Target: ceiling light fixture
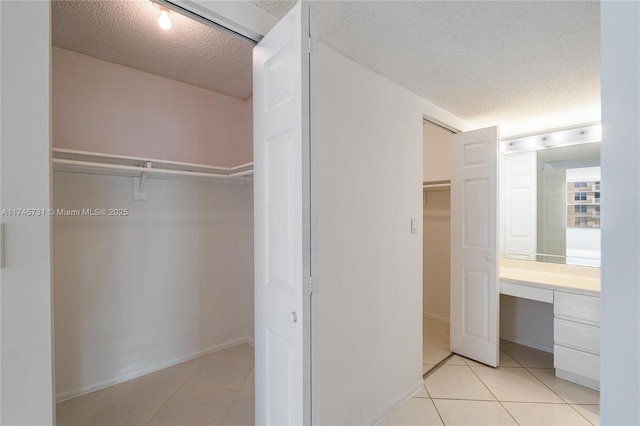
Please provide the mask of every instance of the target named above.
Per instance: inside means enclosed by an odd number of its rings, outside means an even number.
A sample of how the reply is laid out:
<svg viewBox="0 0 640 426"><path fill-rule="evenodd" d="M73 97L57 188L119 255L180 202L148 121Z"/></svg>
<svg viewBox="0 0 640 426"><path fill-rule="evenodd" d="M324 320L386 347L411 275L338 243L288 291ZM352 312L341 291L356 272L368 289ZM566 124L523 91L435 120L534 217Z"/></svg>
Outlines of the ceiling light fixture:
<svg viewBox="0 0 640 426"><path fill-rule="evenodd" d="M160 16L158 20L158 24L163 30L167 30L171 29L172 25L172 24L169 18L169 12L166 8L161 8Z"/></svg>

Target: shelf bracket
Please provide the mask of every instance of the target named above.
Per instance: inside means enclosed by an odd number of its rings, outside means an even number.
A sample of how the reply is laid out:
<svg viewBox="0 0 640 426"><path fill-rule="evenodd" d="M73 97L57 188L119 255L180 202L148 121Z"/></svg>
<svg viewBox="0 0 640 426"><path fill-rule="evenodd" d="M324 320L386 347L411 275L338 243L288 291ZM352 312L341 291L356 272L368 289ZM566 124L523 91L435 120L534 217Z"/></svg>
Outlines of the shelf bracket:
<svg viewBox="0 0 640 426"><path fill-rule="evenodd" d="M133 200L147 200L147 188L146 184L147 178L147 171L142 171L139 177L133 177ZM145 165L145 169L151 169L152 165L152 161L147 161Z"/></svg>

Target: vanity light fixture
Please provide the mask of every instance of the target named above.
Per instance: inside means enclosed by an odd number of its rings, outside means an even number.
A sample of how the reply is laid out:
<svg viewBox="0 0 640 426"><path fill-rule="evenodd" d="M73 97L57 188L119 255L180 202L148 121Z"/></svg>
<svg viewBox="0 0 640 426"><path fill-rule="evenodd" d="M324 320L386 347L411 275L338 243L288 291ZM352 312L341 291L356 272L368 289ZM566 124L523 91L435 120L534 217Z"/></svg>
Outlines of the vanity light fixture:
<svg viewBox="0 0 640 426"><path fill-rule="evenodd" d="M539 134L527 135L504 139L501 141L500 148L501 153L507 153L536 150L601 141L602 137L602 128L600 124L594 124L551 131Z"/></svg>
<svg viewBox="0 0 640 426"><path fill-rule="evenodd" d="M163 30L167 30L171 29L172 25L172 24L169 17L169 10L165 8L160 8L160 16L158 20L159 25Z"/></svg>

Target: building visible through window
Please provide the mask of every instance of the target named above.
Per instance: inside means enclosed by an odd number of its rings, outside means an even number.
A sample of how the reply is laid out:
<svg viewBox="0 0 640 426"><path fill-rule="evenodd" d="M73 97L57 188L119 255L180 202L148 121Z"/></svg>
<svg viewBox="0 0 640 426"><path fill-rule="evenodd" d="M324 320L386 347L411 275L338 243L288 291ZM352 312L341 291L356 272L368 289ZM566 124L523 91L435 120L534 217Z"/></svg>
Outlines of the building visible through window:
<svg viewBox="0 0 640 426"><path fill-rule="evenodd" d="M600 180L595 180L567 181L567 227L596 228L600 228Z"/></svg>

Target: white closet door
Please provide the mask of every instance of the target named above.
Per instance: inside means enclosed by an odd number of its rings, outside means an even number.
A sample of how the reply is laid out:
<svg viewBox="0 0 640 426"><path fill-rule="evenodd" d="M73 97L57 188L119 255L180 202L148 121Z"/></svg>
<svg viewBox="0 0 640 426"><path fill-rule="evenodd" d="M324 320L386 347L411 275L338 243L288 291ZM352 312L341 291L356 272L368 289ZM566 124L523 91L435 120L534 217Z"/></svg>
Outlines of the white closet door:
<svg viewBox="0 0 640 426"><path fill-rule="evenodd" d="M53 372L51 232L51 219L46 211L51 207L50 122L50 45L50 2L14 2L0 1L0 61L2 65L0 107L0 178L1 184L0 209L4 212L0 218L4 226L4 237L0 244L4 264L0 271L0 425L49 425L55 423Z"/></svg>
<svg viewBox="0 0 640 426"><path fill-rule="evenodd" d="M493 127L453 135L452 144L451 225L451 351L493 367L498 366L499 336L499 284L497 271L498 203L498 127Z"/></svg>
<svg viewBox="0 0 640 426"><path fill-rule="evenodd" d="M502 238L500 250L510 257L531 260L536 260L537 238L537 151L523 152L503 155L501 159L501 175L502 189L500 193L501 215Z"/></svg>
<svg viewBox="0 0 640 426"><path fill-rule="evenodd" d="M254 129L255 299L256 425L298 425L310 420L310 362L305 341L309 340L310 214L310 117L309 112L310 98L309 5L298 3L264 38L253 50L254 108Z"/></svg>

